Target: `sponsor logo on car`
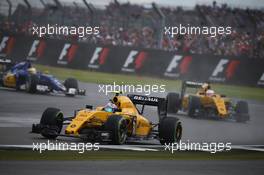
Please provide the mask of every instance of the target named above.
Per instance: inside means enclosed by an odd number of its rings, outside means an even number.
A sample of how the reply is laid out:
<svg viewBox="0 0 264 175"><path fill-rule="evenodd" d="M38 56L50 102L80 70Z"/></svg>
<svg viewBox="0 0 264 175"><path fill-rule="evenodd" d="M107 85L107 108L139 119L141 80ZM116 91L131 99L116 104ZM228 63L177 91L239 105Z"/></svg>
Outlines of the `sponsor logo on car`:
<svg viewBox="0 0 264 175"><path fill-rule="evenodd" d="M145 101L154 102L158 102L158 98L153 97L141 96L134 96L133 99L136 100Z"/></svg>

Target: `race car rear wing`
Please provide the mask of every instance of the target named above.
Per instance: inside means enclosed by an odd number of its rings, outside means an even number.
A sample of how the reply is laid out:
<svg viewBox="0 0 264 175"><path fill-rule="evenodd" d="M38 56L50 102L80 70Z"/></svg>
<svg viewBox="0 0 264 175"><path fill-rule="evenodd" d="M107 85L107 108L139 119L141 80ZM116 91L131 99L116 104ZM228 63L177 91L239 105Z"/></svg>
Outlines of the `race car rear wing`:
<svg viewBox="0 0 264 175"><path fill-rule="evenodd" d="M163 118L161 117L166 116L166 99L164 98L156 97L152 97L141 95L128 94L127 97L129 97L132 102L136 105L138 104L143 106L142 107L141 111L138 112L141 114L143 114L144 108L145 105L150 106L157 106L159 118Z"/></svg>
<svg viewBox="0 0 264 175"><path fill-rule="evenodd" d="M11 68L14 64L11 60L12 59L0 58L0 82L2 82L2 79L5 72Z"/></svg>
<svg viewBox="0 0 264 175"><path fill-rule="evenodd" d="M200 82L188 81L184 81L183 83L186 87L197 88L201 87L204 83Z"/></svg>
<svg viewBox="0 0 264 175"><path fill-rule="evenodd" d="M5 72L13 66L15 64L10 60L12 59L0 58L0 78L1 78L4 72Z"/></svg>
<svg viewBox="0 0 264 175"><path fill-rule="evenodd" d="M184 81L182 82L181 93L181 97L179 98L183 99L184 96L186 91L186 88L201 88L204 83L200 82L188 81Z"/></svg>
<svg viewBox="0 0 264 175"><path fill-rule="evenodd" d="M0 58L0 64L11 64L13 62L9 59L3 58Z"/></svg>

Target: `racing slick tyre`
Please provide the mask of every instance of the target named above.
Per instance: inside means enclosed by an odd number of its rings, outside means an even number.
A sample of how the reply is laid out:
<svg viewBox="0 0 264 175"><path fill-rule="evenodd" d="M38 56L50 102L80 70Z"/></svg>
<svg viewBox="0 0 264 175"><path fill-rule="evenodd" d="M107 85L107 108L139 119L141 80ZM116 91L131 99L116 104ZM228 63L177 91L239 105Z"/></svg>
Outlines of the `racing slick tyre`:
<svg viewBox="0 0 264 175"><path fill-rule="evenodd" d="M167 100L165 98L163 99L164 98L160 99L158 106L158 113L159 121L163 119L161 118L167 117Z"/></svg>
<svg viewBox="0 0 264 175"><path fill-rule="evenodd" d="M122 116L118 115L112 115L110 116L109 116L104 126L106 130L111 132L111 139L113 144L120 145L125 143L127 136L127 121Z"/></svg>
<svg viewBox="0 0 264 175"><path fill-rule="evenodd" d="M44 127L41 133L42 136L49 139L55 139L61 131L63 124L63 114L60 109L54 108L47 108L43 113L40 121L40 125L41 125Z"/></svg>
<svg viewBox="0 0 264 175"><path fill-rule="evenodd" d="M177 113L180 108L180 95L178 93L170 92L169 92L166 97L167 107L167 113L172 114L177 114Z"/></svg>
<svg viewBox="0 0 264 175"><path fill-rule="evenodd" d="M19 75L16 79L16 86L15 87L17 91L20 91L21 90L20 85L21 77Z"/></svg>
<svg viewBox="0 0 264 175"><path fill-rule="evenodd" d="M182 134L182 128L181 123L180 123L178 118L172 117L166 117L162 119L159 125L159 134L160 142L163 146L166 142L166 144L171 143L179 142L181 138Z"/></svg>
<svg viewBox="0 0 264 175"><path fill-rule="evenodd" d="M29 93L36 93L37 91L37 87L38 79L37 75L31 74L33 75L29 75L26 79L25 88L26 86L26 91Z"/></svg>
<svg viewBox="0 0 264 175"><path fill-rule="evenodd" d="M235 108L236 115L235 113L235 118L237 122L245 122L249 120L250 116L249 117L249 112L248 103L245 101L238 101Z"/></svg>
<svg viewBox="0 0 264 175"><path fill-rule="evenodd" d="M199 97L193 96L189 96L188 112L188 116L192 117L192 118L196 117L196 111L200 109L201 107L201 103Z"/></svg>
<svg viewBox="0 0 264 175"><path fill-rule="evenodd" d="M0 86L4 86L3 83L3 75L4 74L0 73Z"/></svg>
<svg viewBox="0 0 264 175"><path fill-rule="evenodd" d="M66 92L69 92L70 89L75 89L77 92L79 88L78 87L78 81L76 79L72 78L68 78L64 81L64 85L66 89ZM70 96L74 96L76 94L72 94L66 93L66 95Z"/></svg>

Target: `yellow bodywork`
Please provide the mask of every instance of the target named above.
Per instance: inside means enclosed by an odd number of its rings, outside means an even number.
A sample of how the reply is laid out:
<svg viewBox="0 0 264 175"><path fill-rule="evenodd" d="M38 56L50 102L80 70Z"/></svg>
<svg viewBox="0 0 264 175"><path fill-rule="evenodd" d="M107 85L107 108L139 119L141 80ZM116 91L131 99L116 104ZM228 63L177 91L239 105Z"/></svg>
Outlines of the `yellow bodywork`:
<svg viewBox="0 0 264 175"><path fill-rule="evenodd" d="M138 112L135 106L131 100L128 97L124 96L115 96L116 99L113 100L118 108L119 108L121 112L116 112L114 113L103 111L103 107L98 107L94 110L86 109L78 111L76 115L69 125L67 127L65 131L65 134L72 134L78 136L79 134L80 129L85 128L97 128L102 126L107 120L109 116L114 115L119 115L127 119L128 125L128 135L139 136L148 136L152 130L152 126L150 122L145 118L141 115ZM132 121L135 120L135 127Z"/></svg>
<svg viewBox="0 0 264 175"><path fill-rule="evenodd" d="M223 118L228 117L229 114L225 104L230 101L229 99L221 97L219 94L216 94L212 96L207 96L204 94L203 94L198 93L194 95L197 96L200 98L200 101L203 108L210 108L208 107L216 108L217 111L219 116ZM183 98L182 105L183 109L186 110L188 109L189 101L188 95L187 95Z"/></svg>
<svg viewBox="0 0 264 175"><path fill-rule="evenodd" d="M16 79L15 75L11 73L7 73L3 78L3 85L6 87L12 87L12 88L16 87Z"/></svg>

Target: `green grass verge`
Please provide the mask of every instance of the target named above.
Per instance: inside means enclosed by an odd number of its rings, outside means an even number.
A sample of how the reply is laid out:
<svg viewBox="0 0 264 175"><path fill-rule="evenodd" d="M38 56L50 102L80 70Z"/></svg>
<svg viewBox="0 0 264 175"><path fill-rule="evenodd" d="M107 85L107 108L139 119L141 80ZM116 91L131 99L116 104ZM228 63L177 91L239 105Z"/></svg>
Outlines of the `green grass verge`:
<svg viewBox="0 0 264 175"><path fill-rule="evenodd" d="M52 74L61 79L65 79L71 77L78 79L80 81L101 84L113 84L113 82L120 84L143 84L141 85L147 84L151 85L153 84L162 85L162 84L166 85L166 91L173 91L180 90L181 82L180 80L171 80L155 78L139 76L134 75L114 74L97 72L82 70L78 70L66 68L62 68L46 66L42 65L35 65L38 70L43 71L48 70ZM255 100L264 101L264 88L249 87L218 84L212 84L213 88L219 93L232 97L247 99Z"/></svg>
<svg viewBox="0 0 264 175"><path fill-rule="evenodd" d="M106 151L91 151L80 154L80 153L72 151L46 151L40 154L40 153L35 151L29 150L0 150L0 160L264 160L264 152L247 151L243 151L235 150L228 152L221 152L213 154L205 152L176 152L172 154L168 152L161 151L157 152L149 152L127 151L117 151L113 150L109 151L105 150Z"/></svg>

